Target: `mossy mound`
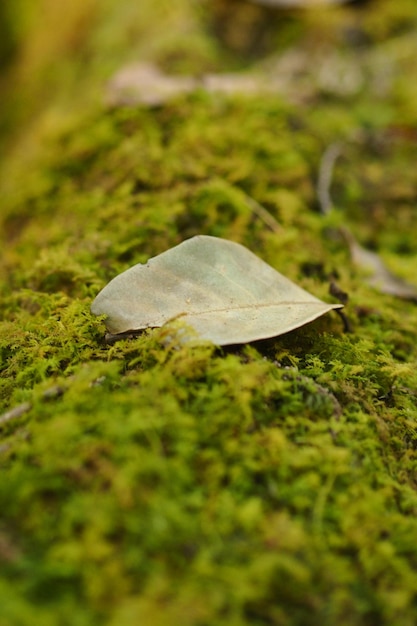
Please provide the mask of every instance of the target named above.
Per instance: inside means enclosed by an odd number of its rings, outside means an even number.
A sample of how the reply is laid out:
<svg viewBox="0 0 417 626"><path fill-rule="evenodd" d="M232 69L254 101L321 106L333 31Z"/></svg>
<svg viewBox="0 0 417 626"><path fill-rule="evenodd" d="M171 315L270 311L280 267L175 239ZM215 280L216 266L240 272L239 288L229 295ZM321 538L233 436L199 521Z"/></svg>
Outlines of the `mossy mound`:
<svg viewBox="0 0 417 626"><path fill-rule="evenodd" d="M415 237L414 110L416 91L413 79L417 14L414 4L370 3L360 12L328 13L331 28L360 23L360 43L344 41L337 50L378 80L342 95L315 82L308 67L301 77L305 96L294 99L294 84L282 95L218 96L200 89L155 108L141 106L107 109L94 94L105 73L100 58L111 73L109 40L121 61L130 3L105 3L106 11L88 21L90 93L77 93L83 57L70 49L64 61L72 77L49 105L40 106L39 95L45 87L43 68L31 93L38 116L35 124L19 109L19 132L10 130L2 168L0 322L0 510L0 626L131 625L174 626L288 625L411 626L417 622L417 501L416 478L417 387L416 304L384 295L368 285L366 273L353 266L338 227L348 225L364 245L377 250L393 270L414 283L417 242ZM319 298L327 299L330 279L349 295L346 312L352 332L348 333L335 313L278 339L222 350L209 344L168 342L163 328L107 346L102 321L89 314L90 303L101 287L117 273L200 232L239 241ZM235 69L243 61L212 39L201 12L181 1L175 19L164 3L142 2L140 17L158 33L166 23L178 25L169 39L135 49L172 71ZM344 147L332 173L331 193L335 208L327 215L321 214L316 183L324 152L336 141ZM304 38L296 45L313 58L322 44L323 23L298 14L288 20ZM404 69L381 84L380 57L388 67ZM193 35L174 55L183 28ZM20 85L9 102L29 96ZM71 90L74 112L61 103ZM338 46L330 35L325 46Z"/></svg>

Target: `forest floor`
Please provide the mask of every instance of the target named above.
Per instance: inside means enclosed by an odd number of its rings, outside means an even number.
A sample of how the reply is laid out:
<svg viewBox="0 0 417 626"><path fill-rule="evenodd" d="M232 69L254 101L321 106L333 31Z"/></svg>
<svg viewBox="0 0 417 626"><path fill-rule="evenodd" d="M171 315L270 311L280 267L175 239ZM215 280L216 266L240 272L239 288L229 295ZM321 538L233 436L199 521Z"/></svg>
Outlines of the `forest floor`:
<svg viewBox="0 0 417 626"><path fill-rule="evenodd" d="M8 20L15 48L4 73L0 186L0 371L0 626L229 626L251 625L308 626L414 626L417 621L417 365L416 108L417 8L414 1L373 0L358 6L294 12L266 10L246 2L192 2L75 0L64 21L55 4L44 0L43 13L28 15L29 7L21 0ZM291 280L327 303L345 302L344 320L333 311L294 332L259 342L222 348L207 342L166 342L163 329L148 329L139 336L107 344L103 319L91 315L90 305L101 288L117 274L200 233L240 242Z"/></svg>

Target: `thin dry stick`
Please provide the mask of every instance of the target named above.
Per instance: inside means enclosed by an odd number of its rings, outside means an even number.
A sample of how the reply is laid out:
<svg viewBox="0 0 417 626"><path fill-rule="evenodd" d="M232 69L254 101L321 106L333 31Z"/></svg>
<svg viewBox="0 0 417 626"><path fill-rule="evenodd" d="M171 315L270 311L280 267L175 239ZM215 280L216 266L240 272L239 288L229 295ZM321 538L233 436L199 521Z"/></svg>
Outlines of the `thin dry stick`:
<svg viewBox="0 0 417 626"><path fill-rule="evenodd" d="M31 410L32 404L28 402L25 402L4 413L0 416L0 428L4 424L12 420L20 417Z"/></svg>
<svg viewBox="0 0 417 626"><path fill-rule="evenodd" d="M330 190L335 162L342 152L340 143L333 143L328 146L323 154L320 164L317 185L317 194L320 206L320 210L323 215L328 215L333 207L333 203L331 197Z"/></svg>
<svg viewBox="0 0 417 626"><path fill-rule="evenodd" d="M0 428L5 424L12 420L16 419L29 412L32 408L33 404L29 402L25 402L11 409L0 415ZM55 398L61 396L66 391L63 387L59 385L54 385L42 393L42 399L47 400Z"/></svg>
<svg viewBox="0 0 417 626"><path fill-rule="evenodd" d="M246 194L244 194L246 202L248 206L254 214L258 217L274 232L282 232L282 227L276 219L272 215L269 211L258 202L250 196Z"/></svg>

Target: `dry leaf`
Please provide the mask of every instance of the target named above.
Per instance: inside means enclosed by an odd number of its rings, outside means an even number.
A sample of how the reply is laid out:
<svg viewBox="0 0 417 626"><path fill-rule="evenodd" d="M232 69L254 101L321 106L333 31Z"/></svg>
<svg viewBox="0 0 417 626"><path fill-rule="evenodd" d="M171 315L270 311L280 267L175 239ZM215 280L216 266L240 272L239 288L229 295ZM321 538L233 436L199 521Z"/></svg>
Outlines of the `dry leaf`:
<svg viewBox="0 0 417 626"><path fill-rule="evenodd" d="M362 247L356 240L352 233L344 227L341 231L348 244L353 263L367 272L366 280L368 284L383 293L405 299L411 300L417 302L417 287L408 283L390 272L377 254Z"/></svg>
<svg viewBox="0 0 417 626"><path fill-rule="evenodd" d="M150 63L136 63L127 66L118 71L108 84L106 99L107 104L111 106L132 106L138 104L149 106L159 106L180 95L201 89L207 92L229 95L238 94L245 95L252 95L262 93L276 93L280 91L282 85L279 81L265 75L244 73L205 74L200 77L188 76L171 76L164 73L156 66Z"/></svg>
<svg viewBox="0 0 417 626"><path fill-rule="evenodd" d="M154 65L150 63L135 63L127 66L118 71L108 84L106 102L112 106L130 106L140 103L149 106L157 106L166 102L179 95L193 91L197 88L198 82L195 78L188 76L170 76L165 74Z"/></svg>
<svg viewBox="0 0 417 626"><path fill-rule="evenodd" d="M321 301L293 283L240 244L214 237L201 235L192 238L142 264L135 265L115 278L98 294L91 307L92 314L107 316L105 323L109 331L114 334L154 327L160 327L171 320L179 318L196 331L201 338L209 340L218 345L225 345L248 342L280 335L310 322L332 309L342 308L340 304L329 304Z"/></svg>
<svg viewBox="0 0 417 626"><path fill-rule="evenodd" d="M228 95L239 94L256 95L260 92L277 91L277 87L267 80L266 76L250 74L225 73L223 74L209 74L203 75L201 82L201 86L210 93L222 93Z"/></svg>
<svg viewBox="0 0 417 626"><path fill-rule="evenodd" d="M359 93L365 84L380 98L389 93L396 71L396 63L387 57L383 50L375 49L359 60L335 49L321 48L314 50L295 47L270 57L247 72L189 75L170 75L165 73L154 64L145 62L133 62L119 69L106 85L105 101L108 106L116 107L142 105L147 106L161 106L181 95L202 90L214 95L219 94L226 96L236 95L249 97L261 95L283 97L295 103L310 101L312 97L322 92L340 97L353 96Z"/></svg>

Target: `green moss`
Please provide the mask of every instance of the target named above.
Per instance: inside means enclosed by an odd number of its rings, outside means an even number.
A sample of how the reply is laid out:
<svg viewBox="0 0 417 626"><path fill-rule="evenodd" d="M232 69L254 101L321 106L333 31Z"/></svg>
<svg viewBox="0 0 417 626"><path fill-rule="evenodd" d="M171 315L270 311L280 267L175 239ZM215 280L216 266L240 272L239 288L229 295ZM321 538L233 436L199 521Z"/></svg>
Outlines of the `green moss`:
<svg viewBox="0 0 417 626"><path fill-rule="evenodd" d="M218 97L200 91L150 110L143 107L109 110L67 84L43 110L32 127L20 120L1 172L0 389L0 571L0 626L41 624L129 626L133 623L194 626L287 625L412 625L416 623L417 513L416 305L377 293L353 265L336 229L346 223L363 243L380 252L390 267L412 283L417 252L413 205L415 186L413 163L415 81L410 78L414 67L416 10L412 2L394 10L381 2L357 12L329 14L329 25L351 24L360 17L361 54L383 53L387 63L403 63L404 73L395 77L382 102L370 83L348 98L322 92L313 82L306 100L282 96ZM342 321L334 313L278 339L221 350L209 344L182 344L162 328L107 346L102 321L91 316L88 306L101 287L119 272L200 232L240 241L300 285L326 300L330 277L350 296L346 310L353 332L344 334ZM129 3L105 3L106 11L88 23L86 81L78 77L81 49L65 57L74 85L99 84L118 58L133 59L135 51L162 64L167 71L194 71L243 64L209 36L200 12L184 0L176 13L165 3L143 2L125 42L126 26L133 18ZM283 19L276 39L282 43L307 33L297 50L314 55L321 46L324 23L296 14ZM337 140L344 146L333 171L331 194L336 207L330 216L320 215L315 184L323 152ZM33 91L14 93L38 107L45 67L39 51ZM360 63L357 47L343 40L340 50ZM156 35L147 47L139 36L146 24ZM274 218L267 223L253 208L254 199ZM74 114L58 103L70 89ZM170 24L172 35L166 40L161 24ZM326 46L338 39L330 31ZM183 32L193 33L188 47Z"/></svg>

